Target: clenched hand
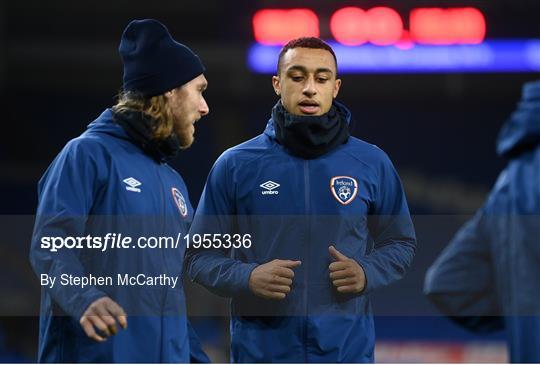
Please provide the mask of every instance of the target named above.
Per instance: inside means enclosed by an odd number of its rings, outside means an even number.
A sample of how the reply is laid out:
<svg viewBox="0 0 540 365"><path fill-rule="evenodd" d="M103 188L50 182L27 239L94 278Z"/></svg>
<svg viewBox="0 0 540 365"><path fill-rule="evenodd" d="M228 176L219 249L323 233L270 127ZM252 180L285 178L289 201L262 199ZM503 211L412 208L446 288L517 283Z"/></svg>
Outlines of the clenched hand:
<svg viewBox="0 0 540 365"><path fill-rule="evenodd" d="M94 301L86 310L80 318L80 323L87 336L99 342L104 342L108 336L115 335L118 331L116 325L117 321L123 329L127 328L127 319L124 310L114 301L108 297L103 297ZM96 333L97 328L103 335Z"/></svg>
<svg viewBox="0 0 540 365"><path fill-rule="evenodd" d="M347 257L337 250L334 246L329 246L329 252L331 256L335 261L329 265L330 274L329 276L338 292L343 293L359 293L364 290L366 283L365 273L361 266L353 259Z"/></svg>
<svg viewBox="0 0 540 365"><path fill-rule="evenodd" d="M265 264L260 265L253 270L250 276L249 283L250 290L256 295L263 298L268 299L280 300L284 299L291 289L292 281L294 274L293 268L298 267L301 263L301 261L284 260L276 259Z"/></svg>

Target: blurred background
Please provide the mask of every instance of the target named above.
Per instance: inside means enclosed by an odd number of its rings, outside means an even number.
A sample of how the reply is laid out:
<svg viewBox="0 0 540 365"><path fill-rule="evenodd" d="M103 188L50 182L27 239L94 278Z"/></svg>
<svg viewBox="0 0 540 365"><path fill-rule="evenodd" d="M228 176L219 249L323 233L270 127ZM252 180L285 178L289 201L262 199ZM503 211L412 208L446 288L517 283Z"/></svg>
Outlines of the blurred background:
<svg viewBox="0 0 540 365"><path fill-rule="evenodd" d="M33 214L37 205L36 184L48 165L68 140L79 135L94 118L114 103L122 82L122 67L117 48L122 30L134 18L155 18L166 24L174 37L198 53L207 67L209 115L197 124L196 143L172 163L188 184L192 205L197 205L208 171L222 151L262 132L276 99L270 83L280 43L298 35L317 35L336 46L343 85L338 99L352 110L355 121L353 135L381 147L392 159L401 175L418 232L418 249L414 264L404 280L373 295L377 337L376 361L385 362L507 362L503 333L481 336L467 333L440 316L421 294L425 271L468 215L480 207L496 177L506 162L495 155L495 142L498 131L518 103L523 83L537 78L540 67L540 2L531 0L451 1L346 1L260 1L187 1L81 1L1 0L0 5L0 88L4 130L0 147L0 243L0 362L35 361L38 335L38 317L29 313L39 314L39 285L27 261ZM228 362L227 302L188 283L188 296L193 322L213 361Z"/></svg>

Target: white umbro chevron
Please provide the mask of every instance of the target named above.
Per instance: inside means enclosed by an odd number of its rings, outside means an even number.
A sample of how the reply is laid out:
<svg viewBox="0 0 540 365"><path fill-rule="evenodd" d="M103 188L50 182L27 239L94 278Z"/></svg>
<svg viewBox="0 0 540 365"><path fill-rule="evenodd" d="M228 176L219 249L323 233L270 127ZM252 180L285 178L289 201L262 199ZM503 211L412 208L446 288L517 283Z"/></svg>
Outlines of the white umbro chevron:
<svg viewBox="0 0 540 365"><path fill-rule="evenodd" d="M127 186L126 185L126 190L139 193L141 192L141 189L138 187L142 185L142 183L132 177L130 177L123 180L123 181Z"/></svg>
<svg viewBox="0 0 540 365"><path fill-rule="evenodd" d="M275 190L276 189L281 186L279 185L281 184L268 180L259 186L266 190L261 190L261 194L264 195L272 195L279 194L279 191Z"/></svg>

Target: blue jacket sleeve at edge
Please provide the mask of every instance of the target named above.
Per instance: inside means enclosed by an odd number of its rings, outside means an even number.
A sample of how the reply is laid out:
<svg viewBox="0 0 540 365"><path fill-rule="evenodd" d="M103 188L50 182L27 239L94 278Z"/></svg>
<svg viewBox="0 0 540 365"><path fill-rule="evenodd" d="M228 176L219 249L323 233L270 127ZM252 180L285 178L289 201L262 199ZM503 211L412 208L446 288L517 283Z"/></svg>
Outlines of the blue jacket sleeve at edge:
<svg viewBox="0 0 540 365"><path fill-rule="evenodd" d="M186 250L186 267L190 279L202 285L212 292L220 296L231 297L249 292L249 278L252 271L257 265L245 263L230 257L230 249L195 249L191 247ZM235 233L234 210L234 194L231 190L232 183L228 176L226 152L216 162L209 175L198 206L190 232L190 236L197 234L218 234Z"/></svg>
<svg viewBox="0 0 540 365"><path fill-rule="evenodd" d="M81 276L85 275L84 269L79 260L79 249L60 249L54 252L41 247L41 237L54 237L83 236L87 215L91 207L96 186L96 165L90 156L93 152L88 150L76 140L68 144L52 163L39 183L38 194L38 206L30 252L30 259L32 266L38 277L45 275L56 278L56 282L53 288L43 286L64 311L78 321L86 309L92 302L106 294L91 286L82 289L77 286L63 286L59 284L61 274L70 274L76 276Z"/></svg>
<svg viewBox="0 0 540 365"><path fill-rule="evenodd" d="M189 339L190 349L190 363L209 363L211 362L207 355L204 351L200 342L200 340L192 326L190 321L188 319L187 323Z"/></svg>
<svg viewBox="0 0 540 365"><path fill-rule="evenodd" d="M373 251L366 256L355 258L364 270L367 282L363 294L389 284L402 278L413 260L416 244L416 238L414 229L400 179L388 157L385 154L379 172L376 200L368 218L370 234L374 242Z"/></svg>
<svg viewBox="0 0 540 365"><path fill-rule="evenodd" d="M506 174L503 172L485 205L462 227L428 270L425 278L424 292L440 311L462 326L470 330L482 332L501 329L504 325L500 316L501 310L496 294L495 281L495 274L492 262L490 243L490 232L495 225L494 219L505 219L505 215L492 213L495 203L497 211L504 207L505 195L501 186L505 186Z"/></svg>

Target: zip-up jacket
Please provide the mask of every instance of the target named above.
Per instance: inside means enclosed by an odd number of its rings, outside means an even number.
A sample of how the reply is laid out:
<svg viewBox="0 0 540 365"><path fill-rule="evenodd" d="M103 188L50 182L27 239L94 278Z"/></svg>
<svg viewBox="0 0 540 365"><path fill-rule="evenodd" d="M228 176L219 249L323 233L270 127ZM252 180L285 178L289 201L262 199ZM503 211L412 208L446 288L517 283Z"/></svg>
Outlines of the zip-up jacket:
<svg viewBox="0 0 540 365"><path fill-rule="evenodd" d="M166 164L156 162L134 144L119 125L113 122L111 109L106 109L81 136L70 141L53 161L39 182L38 191L39 200L30 255L31 263L40 280L44 275L56 279L55 285L42 285L38 362L190 362L190 335L192 340L192 360L208 361L187 321L182 281L182 268L185 245L158 249L134 245L140 237L176 236L178 232L185 234L192 220L193 212L186 187L180 175ZM79 324L79 319L91 303L107 295L124 309L128 317L128 327L100 344L88 338ZM84 240L82 247L51 249L51 245L44 244L43 237L100 237L103 242L107 234L120 234L133 240L127 248L111 247L111 242L105 250L89 247ZM176 286L166 285L140 285L139 280L133 285L120 285L117 275L135 277L141 274L154 278L162 274L177 278ZM75 277L112 277L112 285L106 282L83 286L73 283L61 284L62 275Z"/></svg>
<svg viewBox="0 0 540 365"><path fill-rule="evenodd" d="M466 328L476 331L493 331L504 327L508 334L510 360L514 363L540 362L540 303L539 299L540 279L540 146L540 81L524 84L522 100L499 134L497 149L498 154L511 160L500 175L484 205L459 231L427 272L424 291L441 311Z"/></svg>
<svg viewBox="0 0 540 365"><path fill-rule="evenodd" d="M373 362L374 330L369 296L371 292L401 278L411 263L415 249L415 234L399 177L386 154L375 146L352 137L345 143L318 158L308 160L293 156L275 139L274 120L270 119L264 133L223 153L212 167L189 235L219 234L238 234L232 241L232 249L216 243L213 249L190 247L186 256L188 273L193 280L219 295L232 297L231 356L233 362ZM249 278L254 267L275 259L301 260L302 264L296 268L291 291L282 301L266 300L255 296L249 289ZM343 254L357 261L364 270L368 284L362 293L355 295L337 293L330 280L328 266L332 261L328 252L329 245L334 245ZM345 110L349 122L351 112Z"/></svg>

